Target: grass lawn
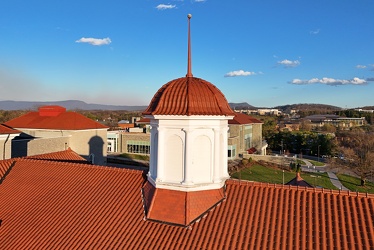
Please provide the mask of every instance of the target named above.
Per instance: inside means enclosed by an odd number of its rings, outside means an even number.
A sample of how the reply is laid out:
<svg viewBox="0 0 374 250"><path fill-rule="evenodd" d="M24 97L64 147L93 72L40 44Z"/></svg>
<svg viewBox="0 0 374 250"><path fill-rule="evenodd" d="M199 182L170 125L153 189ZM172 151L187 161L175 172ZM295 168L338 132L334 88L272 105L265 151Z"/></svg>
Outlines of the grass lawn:
<svg viewBox="0 0 374 250"><path fill-rule="evenodd" d="M324 166L325 164L326 163L322 162L311 160L307 160L310 162L314 165L317 166Z"/></svg>
<svg viewBox="0 0 374 250"><path fill-rule="evenodd" d="M118 156L122 157L132 159L140 160L149 161L149 155L145 155L133 154L123 153Z"/></svg>
<svg viewBox="0 0 374 250"><path fill-rule="evenodd" d="M303 160L297 159L297 164L303 165L307 165L306 164Z"/></svg>
<svg viewBox="0 0 374 250"><path fill-rule="evenodd" d="M339 189L333 185L327 173L323 173L318 172L314 173L301 173L301 177L312 186L323 187L321 188L337 190Z"/></svg>
<svg viewBox="0 0 374 250"><path fill-rule="evenodd" d="M347 188L352 191L355 191L367 193L374 193L374 183L372 182L367 181L366 184L366 186L360 186L360 178L355 177L343 174L337 174L337 176L341 183Z"/></svg>
<svg viewBox="0 0 374 250"><path fill-rule="evenodd" d="M283 178L283 171L280 169L269 168L259 165L255 165L251 167L243 169L240 171L232 174L232 178L234 178L253 181L271 183L278 184L282 184ZM291 180L295 177L295 173L294 172L284 171L284 179L285 183L286 183Z"/></svg>
<svg viewBox="0 0 374 250"><path fill-rule="evenodd" d="M283 170L279 169L270 168L259 165L255 165L251 167L243 169L239 172L233 173L231 177L234 178L245 180L261 182L276 184L282 184L283 180ZM329 189L337 189L331 182L327 174L328 173L302 173L301 176L303 179L313 186L321 187ZM284 183L286 183L293 179L296 175L295 172L285 171L284 172Z"/></svg>

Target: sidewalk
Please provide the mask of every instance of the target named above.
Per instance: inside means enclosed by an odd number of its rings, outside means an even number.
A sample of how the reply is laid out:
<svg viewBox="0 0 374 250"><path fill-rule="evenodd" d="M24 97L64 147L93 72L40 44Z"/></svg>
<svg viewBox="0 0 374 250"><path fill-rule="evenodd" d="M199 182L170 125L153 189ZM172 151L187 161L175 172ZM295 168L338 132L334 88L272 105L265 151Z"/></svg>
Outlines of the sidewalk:
<svg viewBox="0 0 374 250"><path fill-rule="evenodd" d="M330 179L333 185L338 188L342 190L350 190L348 189L342 185L342 184L339 180L337 176L336 177L335 173L331 172L327 172Z"/></svg>
<svg viewBox="0 0 374 250"><path fill-rule="evenodd" d="M303 167L302 170L305 172L317 172L315 171L322 172L326 172L325 167L316 167L307 160L303 159L302 160L306 163L307 167ZM328 175L333 185L341 190L350 190L343 186L343 185L339 180L335 173L331 172L327 172Z"/></svg>

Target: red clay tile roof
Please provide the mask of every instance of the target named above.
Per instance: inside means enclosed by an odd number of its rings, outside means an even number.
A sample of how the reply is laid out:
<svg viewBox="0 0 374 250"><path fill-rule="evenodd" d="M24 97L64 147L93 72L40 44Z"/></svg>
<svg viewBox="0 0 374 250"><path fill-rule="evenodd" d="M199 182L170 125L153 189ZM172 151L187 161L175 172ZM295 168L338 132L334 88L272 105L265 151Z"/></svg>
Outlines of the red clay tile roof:
<svg viewBox="0 0 374 250"><path fill-rule="evenodd" d="M253 147L250 148L246 150L248 154L253 154L257 152L257 149Z"/></svg>
<svg viewBox="0 0 374 250"><path fill-rule="evenodd" d="M171 81L161 87L156 94L155 94L148 107L143 114L146 115L185 115L189 116L194 115L222 115L226 116L234 114L222 92L219 89L209 82L199 78L193 77L183 77Z"/></svg>
<svg viewBox="0 0 374 250"><path fill-rule="evenodd" d="M2 124L0 124L0 135L3 134L19 134L22 132L18 130L17 130Z"/></svg>
<svg viewBox="0 0 374 250"><path fill-rule="evenodd" d="M148 181L143 188L143 197L145 205L146 215L147 219L180 226L188 226L203 216L221 202L225 198L223 189L207 190L201 191L184 192L180 191L156 188L151 184Z"/></svg>
<svg viewBox="0 0 374 250"><path fill-rule="evenodd" d="M45 160L56 161L68 162L83 163L89 163L87 160L75 152L69 147L67 150L49 153L36 155L24 157L24 158L33 159Z"/></svg>
<svg viewBox="0 0 374 250"><path fill-rule="evenodd" d="M5 160L0 160L0 185L2 181L5 176L10 172L11 168L14 164L14 160L12 159L9 159Z"/></svg>
<svg viewBox="0 0 374 250"><path fill-rule="evenodd" d="M70 130L100 129L106 129L108 127L90 119L78 113L74 112L66 112L65 108L58 106L46 106L39 108L39 112L30 112L24 115L17 118L11 120L5 123L8 126L19 129L23 128L38 129L47 129Z"/></svg>
<svg viewBox="0 0 374 250"><path fill-rule="evenodd" d="M11 168L15 163L17 161L20 159L29 159L42 160L57 161L75 163L79 163L88 164L89 162L84 158L79 155L75 152L68 148L67 150L49 153L19 158L13 158L5 160L0 160L0 180L9 172Z"/></svg>
<svg viewBox="0 0 374 250"><path fill-rule="evenodd" d="M141 124L150 124L150 119L148 118L141 118L140 120L136 121L136 123Z"/></svg>
<svg viewBox="0 0 374 250"><path fill-rule="evenodd" d="M229 124L249 124L258 123L262 123L261 121L248 115L241 113L235 113L235 115L233 119L228 121Z"/></svg>
<svg viewBox="0 0 374 250"><path fill-rule="evenodd" d="M14 166L0 186L0 249L192 249L374 249L374 196L358 193L248 182L230 180L226 182L226 199L217 207L189 229L145 220L141 191L146 177L139 171L87 165L24 159L20 159Z"/></svg>

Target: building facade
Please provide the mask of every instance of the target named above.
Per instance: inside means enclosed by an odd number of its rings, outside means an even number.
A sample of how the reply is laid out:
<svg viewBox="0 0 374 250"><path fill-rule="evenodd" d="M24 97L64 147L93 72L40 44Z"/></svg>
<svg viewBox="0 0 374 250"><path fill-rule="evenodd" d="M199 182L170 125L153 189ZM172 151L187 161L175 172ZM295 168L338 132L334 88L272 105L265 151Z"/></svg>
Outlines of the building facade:
<svg viewBox="0 0 374 250"><path fill-rule="evenodd" d="M262 139L262 122L248 115L239 113L235 113L234 119L229 121L227 133L228 141L227 151L228 159L235 159L242 155L250 153L254 153L262 155L266 154L267 143ZM142 123L146 126L135 131L137 132L131 132L138 127L136 127L129 130L129 132L121 131L109 131L107 137L108 149L108 153L126 153L143 154L150 155L151 136L150 121L149 119ZM138 130L144 131L140 133Z"/></svg>
<svg viewBox="0 0 374 250"><path fill-rule="evenodd" d="M313 115L305 117L304 120L306 120L310 121L312 126L315 127L321 127L327 124L330 124L338 128L343 129L348 129L353 127L362 126L366 124L366 122L365 117L357 118L353 118L343 117L336 115L332 115L326 114L328 115Z"/></svg>
<svg viewBox="0 0 374 250"><path fill-rule="evenodd" d="M0 160L8 159L11 158L12 140L16 137L22 132L17 130L16 130L2 124L0 124Z"/></svg>
<svg viewBox="0 0 374 250"><path fill-rule="evenodd" d="M242 113L235 113L234 119L229 121L228 140L228 159L235 159L245 154L252 154L254 153L262 155L266 154L267 143L263 141L262 136L262 122L252 117Z"/></svg>
<svg viewBox="0 0 374 250"><path fill-rule="evenodd" d="M70 148L92 163L95 164L105 165L107 152L107 127L80 114L75 112L67 112L65 108L58 106L44 106L39 108L37 112L31 112L7 122L5 124L22 132L20 135L12 140L12 157L18 157L55 152L64 150Z"/></svg>

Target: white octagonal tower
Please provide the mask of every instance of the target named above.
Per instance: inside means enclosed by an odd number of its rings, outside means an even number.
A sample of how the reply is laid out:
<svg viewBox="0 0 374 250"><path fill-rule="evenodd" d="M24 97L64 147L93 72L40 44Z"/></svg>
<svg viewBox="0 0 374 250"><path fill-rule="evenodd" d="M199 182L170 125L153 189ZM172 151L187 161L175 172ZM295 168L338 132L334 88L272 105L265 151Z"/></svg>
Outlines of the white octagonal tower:
<svg viewBox="0 0 374 250"><path fill-rule="evenodd" d="M219 106L218 102L224 96L213 85L201 79L184 77L171 81L162 88L162 98L158 99L158 108L145 117L151 118L151 149L150 170L148 174L148 179L156 188L166 188L184 191L194 191L221 188L229 176L227 170L227 142L228 120L233 118L229 110L222 110L225 106ZM172 95L178 98L173 98L165 105L161 104ZM190 93L185 95L176 95L175 90ZM209 105L205 102L209 100Z"/></svg>
<svg viewBox="0 0 374 250"><path fill-rule="evenodd" d="M234 114L222 92L211 83L202 79L193 77L191 69L190 22L191 15L188 15L188 67L186 76L173 80L162 86L154 96L147 109L143 114L150 119L151 131L151 150L150 169L147 177L148 181L143 190L147 218L174 224L188 225L209 209L223 200L224 196L223 186L229 177L227 169L227 142L228 120L233 118ZM190 201L195 200L206 200L204 205L199 204L201 211L185 211L184 222L165 217L159 216L160 210L167 210L166 206L168 202L184 204L185 207L194 206ZM154 212L156 203L160 205L158 212ZM175 197L172 201L170 197Z"/></svg>

